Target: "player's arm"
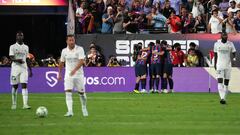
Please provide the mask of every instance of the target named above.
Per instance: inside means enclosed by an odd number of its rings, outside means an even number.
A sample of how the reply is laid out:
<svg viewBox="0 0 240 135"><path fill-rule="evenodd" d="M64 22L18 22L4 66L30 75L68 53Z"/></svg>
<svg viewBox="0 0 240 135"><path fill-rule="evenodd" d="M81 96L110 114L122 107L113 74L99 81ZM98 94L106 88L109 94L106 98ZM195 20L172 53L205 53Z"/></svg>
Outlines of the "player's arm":
<svg viewBox="0 0 240 135"><path fill-rule="evenodd" d="M29 58L26 59L26 60L29 71L29 77L32 77L33 74L32 73L31 62Z"/></svg>
<svg viewBox="0 0 240 135"><path fill-rule="evenodd" d="M65 62L64 51L62 51L61 54L60 60L58 68L58 77L57 75L58 80L61 80L62 78L62 71L64 67Z"/></svg>
<svg viewBox="0 0 240 135"><path fill-rule="evenodd" d="M79 61L77 65L72 71L70 74L72 77L84 64L84 59L79 59Z"/></svg>

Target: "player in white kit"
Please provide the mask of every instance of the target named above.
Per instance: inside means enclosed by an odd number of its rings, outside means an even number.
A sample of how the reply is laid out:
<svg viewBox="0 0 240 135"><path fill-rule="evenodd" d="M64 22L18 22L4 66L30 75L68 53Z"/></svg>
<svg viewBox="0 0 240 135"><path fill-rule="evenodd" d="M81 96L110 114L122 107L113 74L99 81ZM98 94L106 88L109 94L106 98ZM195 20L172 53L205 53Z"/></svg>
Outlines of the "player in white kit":
<svg viewBox="0 0 240 135"><path fill-rule="evenodd" d="M222 104L226 104L226 98L228 91L228 87L231 74L231 70L232 66L231 61L231 52L233 55L233 61L236 61L236 50L233 43L227 40L228 38L228 37L227 33L222 33L221 38L221 40L218 40L214 45L214 54L215 58L214 67L215 68L217 72L218 84L218 89L220 97L220 103Z"/></svg>
<svg viewBox="0 0 240 135"><path fill-rule="evenodd" d="M60 61L59 68L58 80L61 80L62 76L61 74L65 62L65 68L66 66L65 73L64 82L64 86L66 98L66 103L68 111L64 116L69 117L73 116L73 112L72 105L73 107L72 92L75 88L78 92L80 97L80 101L82 106L82 110L83 116L88 116L88 112L86 106L87 99L85 91L84 80L84 76L83 67L84 63L85 55L83 48L75 44L75 40L74 35L68 35L66 38L67 47L62 50Z"/></svg>
<svg viewBox="0 0 240 135"><path fill-rule="evenodd" d="M28 67L30 71L29 75L31 78L32 74L32 71L29 63L27 57L29 50L28 46L23 43L24 36L22 32L20 30L16 35L16 43L10 46L9 52L9 56L10 56L12 62L11 69L10 82L12 86L12 107L11 107L13 110L17 108L17 94L18 84L21 83L22 87L23 105L23 109L28 109L32 108L28 105L28 92L27 88L28 76Z"/></svg>

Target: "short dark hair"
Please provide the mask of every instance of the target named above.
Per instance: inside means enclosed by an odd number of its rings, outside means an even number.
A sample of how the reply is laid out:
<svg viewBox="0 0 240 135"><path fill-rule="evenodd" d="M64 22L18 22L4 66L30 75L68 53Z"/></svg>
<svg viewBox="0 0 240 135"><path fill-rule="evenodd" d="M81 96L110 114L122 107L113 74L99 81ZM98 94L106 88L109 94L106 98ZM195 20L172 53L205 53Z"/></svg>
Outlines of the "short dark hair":
<svg viewBox="0 0 240 135"><path fill-rule="evenodd" d="M161 44L166 45L167 45L167 41L165 40L163 40L162 39Z"/></svg>
<svg viewBox="0 0 240 135"><path fill-rule="evenodd" d="M156 43L159 44L160 44L160 40L156 40Z"/></svg>
<svg viewBox="0 0 240 135"><path fill-rule="evenodd" d="M16 34L21 33L23 33L22 30L18 30L16 33Z"/></svg>
<svg viewBox="0 0 240 135"><path fill-rule="evenodd" d="M193 42L190 42L189 46L191 46L195 48L196 46L197 45Z"/></svg>
<svg viewBox="0 0 240 135"><path fill-rule="evenodd" d="M176 14L176 11L174 10L172 10L171 13Z"/></svg>
<svg viewBox="0 0 240 135"><path fill-rule="evenodd" d="M66 40L70 37L74 37L74 35L72 34L70 34L66 36Z"/></svg>
<svg viewBox="0 0 240 135"><path fill-rule="evenodd" d="M179 44L181 43L175 43L174 46L174 48L182 46Z"/></svg>

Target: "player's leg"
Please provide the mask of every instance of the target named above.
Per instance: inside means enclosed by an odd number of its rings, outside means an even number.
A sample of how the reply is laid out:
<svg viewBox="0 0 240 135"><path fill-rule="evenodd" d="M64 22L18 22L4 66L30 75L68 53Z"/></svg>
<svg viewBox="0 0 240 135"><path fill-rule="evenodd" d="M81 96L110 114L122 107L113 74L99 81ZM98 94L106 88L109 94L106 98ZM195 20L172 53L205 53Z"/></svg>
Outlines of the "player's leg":
<svg viewBox="0 0 240 135"><path fill-rule="evenodd" d="M173 87L174 87L174 83L172 78L173 70L173 66L170 65L169 68L168 76L167 79L168 77L169 89L170 89L169 92L172 93L174 92Z"/></svg>
<svg viewBox="0 0 240 135"><path fill-rule="evenodd" d="M17 93L19 80L19 76L17 72L12 69L11 71L10 82L12 86L12 91L11 89L12 97L12 104L11 109L15 110L17 107Z"/></svg>
<svg viewBox="0 0 240 135"><path fill-rule="evenodd" d="M161 73L161 64L157 64L156 70L156 74L155 85L155 93L159 93L159 85Z"/></svg>
<svg viewBox="0 0 240 135"><path fill-rule="evenodd" d="M226 102L226 98L229 91L229 87L228 89L231 74L231 69L227 69L225 70L224 71L224 90L223 88L224 92L223 98L224 97L223 99L225 100L225 104Z"/></svg>
<svg viewBox="0 0 240 135"><path fill-rule="evenodd" d="M135 93L140 93L139 90L140 74L140 71L139 66L137 63L135 66L135 72L136 80L135 87L133 91Z"/></svg>
<svg viewBox="0 0 240 135"><path fill-rule="evenodd" d="M87 105L87 98L85 90L84 81L84 76L83 76L79 78L77 78L74 80L74 84L76 87L77 88L80 99L81 106L82 108L82 112L84 117L88 116Z"/></svg>
<svg viewBox="0 0 240 135"><path fill-rule="evenodd" d="M22 86L22 90L23 104L23 109L31 109L31 108L28 104L28 91L27 87L28 77L28 71L27 70L23 71L20 75L20 82Z"/></svg>
<svg viewBox="0 0 240 135"><path fill-rule="evenodd" d="M220 102L221 104L225 104L224 95L225 97L224 85L223 85L224 71L222 70L217 70L217 76L218 80L217 78L218 82L218 90L220 98Z"/></svg>
<svg viewBox="0 0 240 135"><path fill-rule="evenodd" d="M152 68L153 65L151 64L150 63L148 68L149 70L148 69L149 75L149 87L150 93L153 89L153 84L152 86L153 81L152 74L153 71L152 70L153 66Z"/></svg>
<svg viewBox="0 0 240 135"><path fill-rule="evenodd" d="M140 93L139 90L139 83L141 78L139 77L141 76L137 76L136 79L136 81L134 91L136 93Z"/></svg>
<svg viewBox="0 0 240 135"><path fill-rule="evenodd" d="M73 83L73 79L71 78L65 78L64 82L65 96L66 106L67 104L67 110L68 110L66 114L63 116L68 117L74 116L73 115L73 102L72 97Z"/></svg>
<svg viewBox="0 0 240 135"><path fill-rule="evenodd" d="M150 83L152 83L148 85L150 85L150 91L148 92L153 93L154 93L154 87L156 76L155 68L155 64L152 64L151 68L151 72L150 76L151 74L150 79L151 79Z"/></svg>
<svg viewBox="0 0 240 135"><path fill-rule="evenodd" d="M163 93L168 93L167 86L168 82L168 78L169 68L167 63L164 67L163 80Z"/></svg>
<svg viewBox="0 0 240 135"><path fill-rule="evenodd" d="M141 76L141 89L142 87L141 92L142 93L146 93L147 92L146 89L146 74L145 74Z"/></svg>

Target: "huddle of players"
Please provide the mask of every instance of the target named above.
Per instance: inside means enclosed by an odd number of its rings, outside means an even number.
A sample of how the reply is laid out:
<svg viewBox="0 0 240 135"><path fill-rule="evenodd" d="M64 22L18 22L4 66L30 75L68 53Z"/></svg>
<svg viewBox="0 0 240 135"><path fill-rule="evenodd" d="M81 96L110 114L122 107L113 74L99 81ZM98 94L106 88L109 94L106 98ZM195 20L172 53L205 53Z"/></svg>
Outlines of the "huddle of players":
<svg viewBox="0 0 240 135"><path fill-rule="evenodd" d="M142 43L138 43L138 45L135 45L134 48L133 60L135 61L135 68L136 82L135 87L133 92L136 93L147 93L146 88L146 79L148 72L150 77L149 84L149 93L170 93L174 92L173 87L174 83L172 78L173 70L173 66L172 61L173 61L171 53L172 49L172 47L168 45L166 41L164 40L160 42L161 41L157 39L156 44L152 42L149 43L147 48L142 48ZM159 83L161 79L161 90L159 90ZM141 83L141 91L139 90L139 86ZM169 85L169 91L167 88L168 83Z"/></svg>

